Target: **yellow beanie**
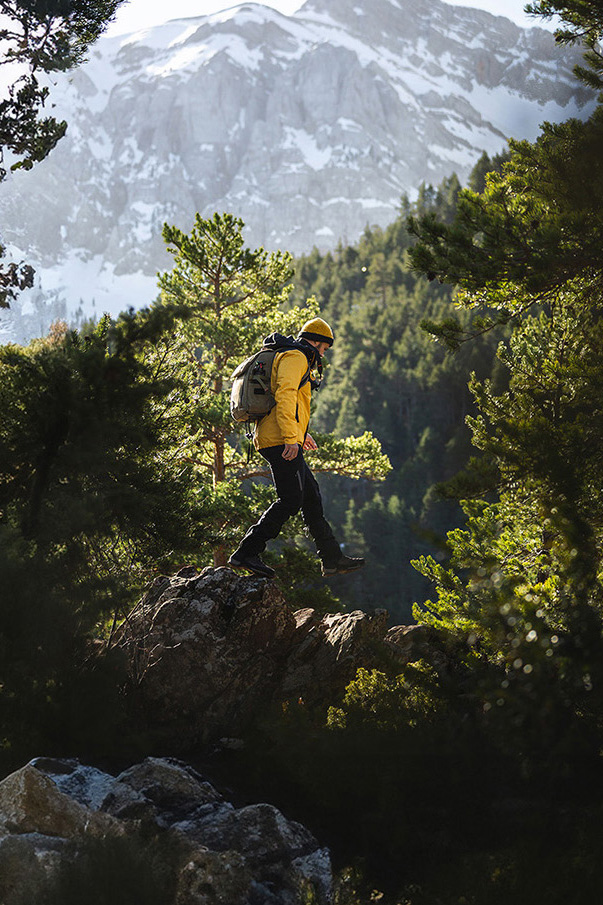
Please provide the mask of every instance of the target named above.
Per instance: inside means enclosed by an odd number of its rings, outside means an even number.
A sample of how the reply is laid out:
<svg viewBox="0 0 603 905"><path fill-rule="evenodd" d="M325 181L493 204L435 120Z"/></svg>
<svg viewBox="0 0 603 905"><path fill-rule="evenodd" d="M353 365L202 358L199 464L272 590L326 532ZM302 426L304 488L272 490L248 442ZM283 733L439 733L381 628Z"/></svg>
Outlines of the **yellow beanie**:
<svg viewBox="0 0 603 905"><path fill-rule="evenodd" d="M331 346L334 340L334 335L330 326L321 318L317 317L306 322L302 327L298 338L302 338L327 343Z"/></svg>

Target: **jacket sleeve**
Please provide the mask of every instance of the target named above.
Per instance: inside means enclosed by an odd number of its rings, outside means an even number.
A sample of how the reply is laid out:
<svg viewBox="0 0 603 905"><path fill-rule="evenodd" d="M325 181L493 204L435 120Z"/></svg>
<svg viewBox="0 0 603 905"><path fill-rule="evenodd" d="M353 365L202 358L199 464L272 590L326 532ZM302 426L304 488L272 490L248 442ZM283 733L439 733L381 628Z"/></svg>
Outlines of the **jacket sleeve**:
<svg viewBox="0 0 603 905"><path fill-rule="evenodd" d="M278 362L274 394L276 401L276 417L280 432L285 443L289 444L298 443L299 427L297 418L299 386L308 368L306 356L301 352L294 350L283 353Z"/></svg>

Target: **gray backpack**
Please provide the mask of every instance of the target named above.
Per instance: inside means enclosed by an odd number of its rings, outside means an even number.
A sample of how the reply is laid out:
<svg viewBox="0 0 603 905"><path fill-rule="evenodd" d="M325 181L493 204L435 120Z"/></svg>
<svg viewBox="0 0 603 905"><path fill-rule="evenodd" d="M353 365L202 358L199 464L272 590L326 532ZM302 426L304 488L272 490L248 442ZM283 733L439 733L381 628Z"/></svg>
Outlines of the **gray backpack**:
<svg viewBox="0 0 603 905"><path fill-rule="evenodd" d="M277 353L285 350L262 348L240 364L232 374L232 385L230 401L230 409L233 420L238 423L256 422L269 413L276 403L274 396L271 391L271 377L274 360ZM310 364L300 384L300 389L310 378Z"/></svg>

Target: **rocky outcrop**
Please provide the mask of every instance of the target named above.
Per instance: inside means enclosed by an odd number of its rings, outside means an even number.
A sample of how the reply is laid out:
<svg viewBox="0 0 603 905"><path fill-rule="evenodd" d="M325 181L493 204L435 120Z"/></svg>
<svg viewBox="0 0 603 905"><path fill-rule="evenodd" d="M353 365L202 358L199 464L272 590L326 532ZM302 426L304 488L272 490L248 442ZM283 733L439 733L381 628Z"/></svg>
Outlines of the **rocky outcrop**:
<svg viewBox="0 0 603 905"><path fill-rule="evenodd" d="M159 577L116 634L112 644L126 657L130 681L130 694L135 710L172 753L179 753L227 737L238 737L267 710L286 701L301 701L310 708L335 703L360 668L401 667L425 658L439 672L446 675L454 661L453 642L431 625L388 626L388 613L382 609L370 614L358 611L320 616L312 609L291 610L276 583L261 578L241 576L228 568L206 568L201 572L189 566L170 578Z"/></svg>
<svg viewBox="0 0 603 905"><path fill-rule="evenodd" d="M149 869L158 861L170 883L169 897L160 905L302 905L310 901L323 905L332 902L332 878L329 854L303 826L290 820L269 803L235 806L198 772L174 758L149 758L115 776L73 760L38 758L0 782L0 904L58 903L65 873L81 867L80 882L107 840L119 850L152 838L157 845ZM387 626L387 612L318 615L311 608L292 612L275 582L240 575L227 568L184 569L174 576L158 578L113 637L114 648L127 659L131 699L166 749L183 751L221 738L223 746L245 730L268 707L292 699L316 707L335 701L361 666L403 665L424 658L444 673L449 666L448 640L431 626Z"/></svg>
<svg viewBox="0 0 603 905"><path fill-rule="evenodd" d="M376 645L380 645L387 631L387 612L382 610L370 615L360 611L319 617L311 608L293 612L286 603L277 585L264 579L240 576L227 568L207 568L200 573L188 567L171 578L159 578L119 630L114 643L127 655L133 698L152 726L180 750L227 735L240 734L268 705L289 699L303 699L309 706L329 702L347 686L359 667L373 664Z"/></svg>
<svg viewBox="0 0 603 905"><path fill-rule="evenodd" d="M170 858L173 876L171 901L179 905L298 905L310 901L325 905L331 901L332 874L328 850L321 848L309 831L266 803L237 808L223 798L210 783L188 766L171 759L150 758L115 777L96 768L81 765L76 761L39 758L0 782L0 901L5 905L31 905L52 889L62 873L82 856L83 846L91 837L127 839L138 836L143 825L146 838L158 833L166 860Z"/></svg>

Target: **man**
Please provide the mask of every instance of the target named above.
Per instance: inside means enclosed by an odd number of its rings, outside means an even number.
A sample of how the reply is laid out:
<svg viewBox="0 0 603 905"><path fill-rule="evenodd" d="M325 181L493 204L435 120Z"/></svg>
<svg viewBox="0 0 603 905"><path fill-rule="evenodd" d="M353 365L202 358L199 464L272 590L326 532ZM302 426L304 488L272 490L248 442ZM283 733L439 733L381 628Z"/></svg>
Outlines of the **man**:
<svg viewBox="0 0 603 905"><path fill-rule="evenodd" d="M261 560L260 556L269 540L277 537L286 521L301 510L306 525L315 542L322 565L322 574L326 576L353 571L364 565L364 559L349 557L343 554L324 515L318 484L305 461L303 451L317 449L317 444L308 432L310 413L311 389L317 384L309 378L309 371L317 368L320 374L322 356L333 343L334 335L329 325L321 318L314 318L303 325L296 342L274 333L263 345L286 345L286 349L275 356L271 377L271 389L277 404L256 426L254 444L269 463L278 498L248 531L238 548L229 559L229 565L237 569L245 569L264 577L273 577L275 572Z"/></svg>

